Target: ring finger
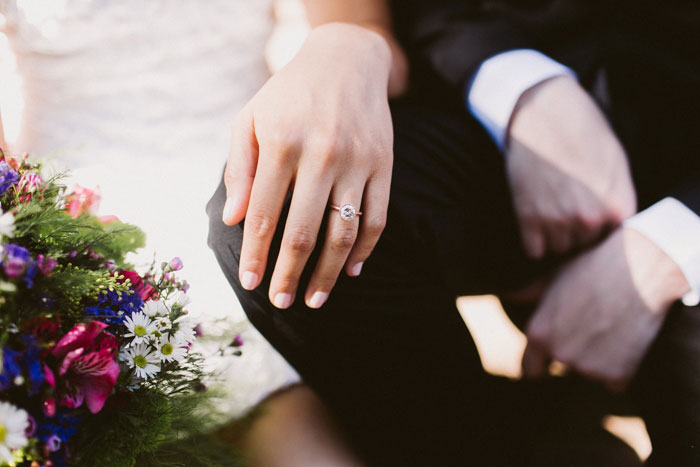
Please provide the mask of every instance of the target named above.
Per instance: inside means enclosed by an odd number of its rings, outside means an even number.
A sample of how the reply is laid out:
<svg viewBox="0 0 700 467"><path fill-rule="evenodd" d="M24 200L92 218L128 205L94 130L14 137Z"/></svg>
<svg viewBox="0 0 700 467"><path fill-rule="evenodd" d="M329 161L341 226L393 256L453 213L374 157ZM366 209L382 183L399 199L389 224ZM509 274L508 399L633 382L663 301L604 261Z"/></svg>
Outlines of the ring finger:
<svg viewBox="0 0 700 467"><path fill-rule="evenodd" d="M330 197L331 205L338 207L328 216L326 237L320 257L307 288L305 299L307 305L311 308L319 308L325 303L345 264L349 254L357 239L360 214L360 204L363 196L364 182L357 181L333 189ZM352 206L345 209L346 204Z"/></svg>

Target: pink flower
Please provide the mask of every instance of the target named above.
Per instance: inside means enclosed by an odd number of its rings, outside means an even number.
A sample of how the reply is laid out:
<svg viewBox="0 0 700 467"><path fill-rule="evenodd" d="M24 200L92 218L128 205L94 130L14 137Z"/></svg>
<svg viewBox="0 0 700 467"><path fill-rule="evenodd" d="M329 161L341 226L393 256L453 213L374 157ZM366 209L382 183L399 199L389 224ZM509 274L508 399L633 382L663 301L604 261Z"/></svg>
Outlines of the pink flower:
<svg viewBox="0 0 700 467"><path fill-rule="evenodd" d="M129 279L133 289L138 293L142 300L146 301L150 299L154 294L156 292L153 286L143 281L141 277L135 272L126 270L121 270L120 274L124 276L124 280Z"/></svg>
<svg viewBox="0 0 700 467"><path fill-rule="evenodd" d="M42 275L48 276L51 272L57 265L57 261L41 254L37 255L37 264L38 268Z"/></svg>
<svg viewBox="0 0 700 467"><path fill-rule="evenodd" d="M26 171L18 181L17 190L20 195L20 202L27 202L32 199L32 194L42 187L43 181L40 175L33 171Z"/></svg>
<svg viewBox="0 0 700 467"><path fill-rule="evenodd" d="M182 269L183 268L183 264L182 260L178 257L174 257L170 262L169 265L171 270L174 271L178 271Z"/></svg>
<svg viewBox="0 0 700 467"><path fill-rule="evenodd" d="M105 216L101 216L97 219L104 225L106 225L112 222L119 221L120 221L118 217L114 215L103 215Z"/></svg>
<svg viewBox="0 0 700 467"><path fill-rule="evenodd" d="M68 195L66 210L74 219L84 214L94 215L97 213L101 199L99 185L93 190L86 188L76 184L73 189L72 193Z"/></svg>
<svg viewBox="0 0 700 467"><path fill-rule="evenodd" d="M60 363L56 384L61 404L70 408L76 408L85 403L90 412L97 413L103 408L106 400L112 392L119 373L119 366L116 360L119 344L117 338L104 330L108 326L102 322L94 321L87 324L82 323L77 325L63 337L51 351L52 355L57 358Z"/></svg>

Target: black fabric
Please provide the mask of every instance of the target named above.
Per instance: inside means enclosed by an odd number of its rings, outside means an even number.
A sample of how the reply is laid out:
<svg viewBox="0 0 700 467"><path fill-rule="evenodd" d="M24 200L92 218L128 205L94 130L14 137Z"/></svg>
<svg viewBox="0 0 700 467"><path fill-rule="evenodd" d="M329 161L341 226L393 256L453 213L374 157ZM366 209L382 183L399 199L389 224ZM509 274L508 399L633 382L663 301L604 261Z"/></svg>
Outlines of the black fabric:
<svg viewBox="0 0 700 467"><path fill-rule="evenodd" d="M659 67L672 67L693 75L697 83L700 60L697 51L700 46L700 4L694 0L659 1L655 0L395 0L393 4L398 32L415 61L430 65L416 68L416 73L421 76L428 68L460 92L482 62L496 53L519 48L535 48L574 68L585 83L590 84L600 66L607 64L612 55L634 55Z"/></svg>
<svg viewBox="0 0 700 467"><path fill-rule="evenodd" d="M622 399L576 377L517 383L484 374L474 345L455 307L456 295L497 292L525 283L556 266L557 261L534 263L523 254L504 171L503 159L476 122L461 112L450 112L405 102L394 104L395 158L388 226L359 278L341 277L328 302L319 310L309 310L299 298L289 310L278 310L269 303L267 291L282 232L278 229L263 284L251 293L242 289L238 280L238 262L243 226L226 227L220 220L226 193L222 183L207 208L210 216L210 244L252 323L288 360L335 413L350 438L372 466L450 465L507 466L633 466L641 464L631 449L602 429L600 423L604 413L629 410ZM673 428L652 395L662 386L664 395L673 399L677 413L692 409L700 389L695 372L691 377L680 366L674 374L666 369L663 382L650 376L637 392L642 411L653 423L652 435L668 444L666 452L685 450L691 455L700 412L685 413L686 437L669 436ZM676 331L669 330L655 347L660 360L674 359L677 353ZM700 327L696 321L687 321L686 335L700 342ZM685 346L685 359L697 358L697 348ZM299 289L304 291L310 265ZM667 459L661 452L659 466Z"/></svg>

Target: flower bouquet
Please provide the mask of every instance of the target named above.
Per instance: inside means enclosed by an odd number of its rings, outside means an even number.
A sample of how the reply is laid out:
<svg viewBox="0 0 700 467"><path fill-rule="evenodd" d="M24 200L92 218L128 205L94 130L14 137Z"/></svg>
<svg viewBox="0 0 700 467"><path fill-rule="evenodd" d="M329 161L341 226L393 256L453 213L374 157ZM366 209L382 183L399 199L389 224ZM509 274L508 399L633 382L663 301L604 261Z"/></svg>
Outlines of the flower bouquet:
<svg viewBox="0 0 700 467"><path fill-rule="evenodd" d="M208 402L212 397L203 385L202 356L191 349L198 332L188 316L188 284L174 275L183 265L177 258L137 275L124 256L145 244L143 232L112 217L95 216L100 193L78 187L69 192L57 176L46 180L39 165L6 157L0 152L0 465L41 467L72 465L99 466L166 465L235 465L234 457L227 446L200 432L210 414Z"/></svg>

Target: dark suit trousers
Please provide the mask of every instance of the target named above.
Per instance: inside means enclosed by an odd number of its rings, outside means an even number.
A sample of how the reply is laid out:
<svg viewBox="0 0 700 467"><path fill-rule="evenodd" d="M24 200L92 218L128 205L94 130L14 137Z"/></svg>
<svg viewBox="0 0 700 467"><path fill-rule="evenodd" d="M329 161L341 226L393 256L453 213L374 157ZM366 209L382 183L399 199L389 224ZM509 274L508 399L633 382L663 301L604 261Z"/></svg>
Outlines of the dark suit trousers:
<svg viewBox="0 0 700 467"><path fill-rule="evenodd" d="M503 159L476 122L463 113L410 102L394 102L395 157L388 226L359 278L341 277L326 304L319 310L309 310L299 296L290 309L278 310L269 303L267 292L282 233L283 217L274 241L265 278L255 292L242 289L237 276L243 225L225 227L220 220L226 193L222 182L208 207L210 218L210 244L252 323L295 368L332 410L350 440L371 466L629 466L642 465L632 450L600 427L605 413L641 411L650 427L660 465L699 465L700 453L700 312L685 308L674 309L648 356L630 395L613 395L575 376L534 382L515 382L485 374L473 342L454 304L458 295L496 293L518 286L555 267L562 259L539 262L529 261L523 252L504 170ZM299 287L301 297L318 254L316 250Z"/></svg>

